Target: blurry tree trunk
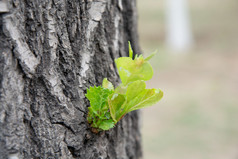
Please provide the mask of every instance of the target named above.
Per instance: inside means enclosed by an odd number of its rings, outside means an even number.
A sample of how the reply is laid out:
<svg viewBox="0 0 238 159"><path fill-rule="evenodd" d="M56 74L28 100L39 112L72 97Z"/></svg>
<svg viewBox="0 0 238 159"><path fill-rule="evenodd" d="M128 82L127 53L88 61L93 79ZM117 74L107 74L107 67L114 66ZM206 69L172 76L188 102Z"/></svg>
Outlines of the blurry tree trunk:
<svg viewBox="0 0 238 159"><path fill-rule="evenodd" d="M190 24L189 14L188 9L187 0L167 0L167 26L167 43L169 47L175 51L185 51L191 47L192 43L192 34Z"/></svg>
<svg viewBox="0 0 238 159"><path fill-rule="evenodd" d="M138 159L142 157L139 126L139 112L131 112L111 130L97 134L92 133L86 119L89 104L84 95L88 87L101 84L103 78L107 77L115 86L120 81L113 60L119 56L128 56L127 40L131 41L135 52L139 53L137 33L137 17L135 0L26 0L22 1L16 0L9 0L7 12L0 13L0 136L0 158L22 158L26 159L35 158L59 158L66 159L70 158L91 159Z"/></svg>

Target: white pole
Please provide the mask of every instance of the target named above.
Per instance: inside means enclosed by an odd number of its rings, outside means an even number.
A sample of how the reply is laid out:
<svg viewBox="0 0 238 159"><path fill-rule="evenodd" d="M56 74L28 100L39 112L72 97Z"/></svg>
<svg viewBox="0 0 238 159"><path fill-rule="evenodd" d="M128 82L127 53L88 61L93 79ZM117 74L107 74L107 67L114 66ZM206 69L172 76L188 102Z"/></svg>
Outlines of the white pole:
<svg viewBox="0 0 238 159"><path fill-rule="evenodd" d="M185 51L191 47L192 43L192 35L189 20L189 15L188 11L187 2L186 0L167 0L167 19L166 17L167 23L167 43L169 48L174 50L175 51Z"/></svg>

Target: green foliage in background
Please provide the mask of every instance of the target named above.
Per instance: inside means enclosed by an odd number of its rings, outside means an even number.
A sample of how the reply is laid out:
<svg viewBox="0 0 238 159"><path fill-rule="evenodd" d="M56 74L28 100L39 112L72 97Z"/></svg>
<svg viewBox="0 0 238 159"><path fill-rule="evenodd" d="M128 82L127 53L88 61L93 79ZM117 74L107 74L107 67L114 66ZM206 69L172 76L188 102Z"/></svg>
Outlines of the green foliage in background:
<svg viewBox="0 0 238 159"><path fill-rule="evenodd" d="M122 82L115 90L111 82L104 78L102 85L97 87L95 86L87 89L87 94L85 95L90 102L90 106L88 109L88 115L87 119L89 123L92 128L96 128L97 131L108 130L114 127L116 123L122 119L126 114L132 111L147 107L152 105L159 101L163 96L163 92L159 89L146 89L145 81L147 81L151 79L153 75L153 71L152 67L148 61L154 54L144 59L142 55L138 55L136 54L133 60L133 51L129 42L129 57L121 57L115 60L116 66L118 70L120 78Z"/></svg>

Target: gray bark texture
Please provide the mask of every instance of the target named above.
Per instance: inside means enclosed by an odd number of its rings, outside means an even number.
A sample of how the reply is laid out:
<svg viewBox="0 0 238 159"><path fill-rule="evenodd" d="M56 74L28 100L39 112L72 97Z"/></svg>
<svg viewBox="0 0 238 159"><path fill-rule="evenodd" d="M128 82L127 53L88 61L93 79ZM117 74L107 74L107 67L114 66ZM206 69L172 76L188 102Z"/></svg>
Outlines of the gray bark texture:
<svg viewBox="0 0 238 159"><path fill-rule="evenodd" d="M128 56L128 47L127 42L131 41L135 52L140 53L137 35L137 16L135 0L10 0L0 2L5 5L0 15L0 158L21 159L41 158L46 159L69 159L73 158L82 159L138 159L142 157L141 138L139 128L139 112L128 113L113 129L96 134L92 133L86 119L89 103L84 94L89 86L100 85L105 76L115 85L119 85L119 77L113 59L123 56Z"/></svg>

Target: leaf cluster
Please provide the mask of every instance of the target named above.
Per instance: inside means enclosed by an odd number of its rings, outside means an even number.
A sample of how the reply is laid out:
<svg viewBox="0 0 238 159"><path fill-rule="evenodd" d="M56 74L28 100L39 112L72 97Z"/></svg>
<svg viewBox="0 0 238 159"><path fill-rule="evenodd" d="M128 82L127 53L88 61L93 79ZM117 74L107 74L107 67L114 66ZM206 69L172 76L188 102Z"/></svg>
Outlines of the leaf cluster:
<svg viewBox="0 0 238 159"><path fill-rule="evenodd" d="M91 87L87 90L87 94L85 95L90 102L90 107L88 107L88 115L87 119L91 127L95 128L99 131L104 130L108 130L114 127L116 123L122 119L129 112L150 106L158 102L163 96L163 92L159 89L146 89L146 85L145 81L147 81L151 79L153 75L153 69L148 60L152 58L154 54L150 55L149 57L145 58L141 55L136 54L133 60L133 51L129 42L129 57L121 57L115 60L116 66L118 70L119 75L122 82L115 90L113 84L105 78L103 81L102 86L97 86Z"/></svg>

